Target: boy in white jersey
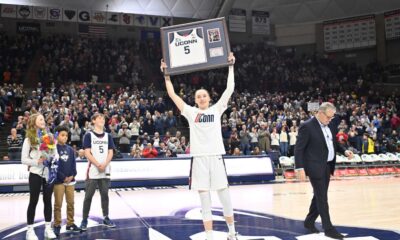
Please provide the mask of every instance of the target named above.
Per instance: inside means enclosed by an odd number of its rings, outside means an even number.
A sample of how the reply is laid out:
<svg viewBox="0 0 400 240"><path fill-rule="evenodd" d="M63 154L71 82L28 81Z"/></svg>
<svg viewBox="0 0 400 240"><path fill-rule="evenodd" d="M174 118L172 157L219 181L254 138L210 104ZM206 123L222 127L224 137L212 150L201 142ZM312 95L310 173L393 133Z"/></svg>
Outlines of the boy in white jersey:
<svg viewBox="0 0 400 240"><path fill-rule="evenodd" d="M115 227L115 224L108 218L109 210L109 200L108 193L110 182L110 163L113 156L113 150L115 147L112 136L104 131L105 118L103 114L95 113L92 117L92 122L94 126L94 130L85 134L83 141L83 147L85 150L85 156L89 162L86 181L85 192L85 196L83 206L83 219L80 227L83 232L87 230L88 217L93 196L97 187L98 187L100 192L102 209L104 218L103 220L103 224L111 228Z"/></svg>
<svg viewBox="0 0 400 240"><path fill-rule="evenodd" d="M216 190L223 207L224 216L229 229L228 240L237 240L237 234L235 230L233 212L228 185L224 162L222 156L225 152L223 143L220 119L227 106L230 97L234 90L234 71L233 66L235 59L231 52L228 59L230 63L227 83L227 87L220 99L216 104L210 107L210 97L208 92L203 89L197 90L195 94L195 102L198 107L192 107L188 105L175 93L174 88L169 76L165 75L165 81L168 94L182 114L188 120L190 128L190 138L191 146L190 153L193 158L190 176L190 187L199 192L202 207L203 223L208 240L213 240L212 229L212 224L211 199L210 190ZM162 59L160 68L163 73L167 65Z"/></svg>

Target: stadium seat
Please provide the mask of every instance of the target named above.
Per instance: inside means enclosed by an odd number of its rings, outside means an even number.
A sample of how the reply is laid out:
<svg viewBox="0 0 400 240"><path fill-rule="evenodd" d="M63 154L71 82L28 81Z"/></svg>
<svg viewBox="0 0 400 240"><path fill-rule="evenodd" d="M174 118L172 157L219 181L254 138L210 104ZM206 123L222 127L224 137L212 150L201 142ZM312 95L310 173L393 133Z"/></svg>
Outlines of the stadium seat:
<svg viewBox="0 0 400 240"><path fill-rule="evenodd" d="M400 161L395 154L391 153L386 153L386 155L391 162L395 162Z"/></svg>
<svg viewBox="0 0 400 240"><path fill-rule="evenodd" d="M375 160L371 157L372 156L367 154L363 154L362 153L361 158L364 163L375 163Z"/></svg>
<svg viewBox="0 0 400 240"><path fill-rule="evenodd" d="M383 161L380 157L379 155L375 154L371 154L369 155L371 159L374 163L382 163Z"/></svg>
<svg viewBox="0 0 400 240"><path fill-rule="evenodd" d="M390 163L391 161L389 157L388 158L387 154L384 154L382 153L378 155L380 160L381 161L383 162L381 163Z"/></svg>
<svg viewBox="0 0 400 240"><path fill-rule="evenodd" d="M344 165L346 163L350 161L347 161L347 158L337 154L336 157L336 163L340 165Z"/></svg>
<svg viewBox="0 0 400 240"><path fill-rule="evenodd" d="M351 163L361 164L363 161L360 156L359 154L353 154L353 158L349 160Z"/></svg>

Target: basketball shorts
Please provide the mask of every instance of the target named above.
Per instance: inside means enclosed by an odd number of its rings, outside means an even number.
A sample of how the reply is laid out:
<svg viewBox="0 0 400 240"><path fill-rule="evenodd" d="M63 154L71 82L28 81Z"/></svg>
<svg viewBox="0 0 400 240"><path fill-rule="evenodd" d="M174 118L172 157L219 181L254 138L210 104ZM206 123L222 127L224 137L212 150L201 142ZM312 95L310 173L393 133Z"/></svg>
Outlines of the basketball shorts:
<svg viewBox="0 0 400 240"><path fill-rule="evenodd" d="M211 190L217 190L229 187L228 186L228 183L225 165L223 157L220 155L216 155L212 156L197 156L192 158L189 183L189 188L193 190L202 190L206 191Z"/></svg>

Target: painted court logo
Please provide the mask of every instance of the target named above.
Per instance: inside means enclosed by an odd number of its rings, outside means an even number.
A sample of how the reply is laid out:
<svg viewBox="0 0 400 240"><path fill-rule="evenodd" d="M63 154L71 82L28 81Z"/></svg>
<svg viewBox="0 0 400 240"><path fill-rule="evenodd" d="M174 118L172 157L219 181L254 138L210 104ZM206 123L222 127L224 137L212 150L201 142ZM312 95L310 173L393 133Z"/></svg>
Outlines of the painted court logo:
<svg viewBox="0 0 400 240"><path fill-rule="evenodd" d="M132 215L132 218L118 219L114 218L117 227L111 230L102 225L102 219L98 218L89 218L88 231L81 233L72 233L66 232L64 225L61 231L60 239L107 239L130 240L134 239L143 240L204 240L205 238L202 221L201 208L197 207L178 210L169 216L141 217L137 212L127 213ZM303 226L304 222L261 213L239 210L235 210L235 214L236 230L240 233L239 240L329 240L323 233L315 234L308 234ZM394 231L375 229L337 226L338 231L345 235L345 239L354 240L395 240L400 239L400 234ZM227 228L223 216L222 209L212 209L214 224L214 239L226 239L226 234ZM25 239L26 229L26 223L21 223L19 225L0 231L0 239L10 240ZM44 228L44 220L35 224L35 231L38 236L43 236ZM78 225L81 220L76 217L75 220ZM321 225L317 223L317 228L321 229Z"/></svg>
<svg viewBox="0 0 400 240"><path fill-rule="evenodd" d="M197 123L207 123L214 122L215 117L214 114L208 114L198 113L196 117L194 122Z"/></svg>

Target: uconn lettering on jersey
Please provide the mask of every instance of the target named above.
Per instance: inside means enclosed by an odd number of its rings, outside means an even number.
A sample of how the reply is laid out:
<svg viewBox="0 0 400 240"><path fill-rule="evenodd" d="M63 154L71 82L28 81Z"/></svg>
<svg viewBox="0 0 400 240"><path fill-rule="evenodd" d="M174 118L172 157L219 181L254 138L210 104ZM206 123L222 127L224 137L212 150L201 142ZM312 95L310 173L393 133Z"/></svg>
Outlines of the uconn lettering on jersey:
<svg viewBox="0 0 400 240"><path fill-rule="evenodd" d="M175 46L180 46L192 44L197 43L197 39L187 40L182 40L178 38L177 37L175 44Z"/></svg>
<svg viewBox="0 0 400 240"><path fill-rule="evenodd" d="M108 144L108 141L102 140L95 140L91 143L94 144Z"/></svg>
<svg viewBox="0 0 400 240"><path fill-rule="evenodd" d="M214 122L214 115L212 114L208 115L206 114L198 113L196 117L194 122L197 123L203 123Z"/></svg>

